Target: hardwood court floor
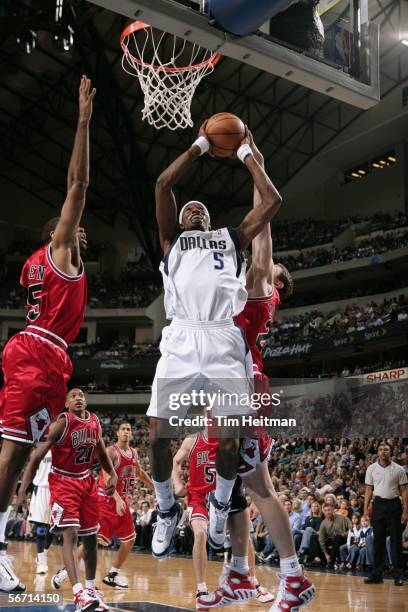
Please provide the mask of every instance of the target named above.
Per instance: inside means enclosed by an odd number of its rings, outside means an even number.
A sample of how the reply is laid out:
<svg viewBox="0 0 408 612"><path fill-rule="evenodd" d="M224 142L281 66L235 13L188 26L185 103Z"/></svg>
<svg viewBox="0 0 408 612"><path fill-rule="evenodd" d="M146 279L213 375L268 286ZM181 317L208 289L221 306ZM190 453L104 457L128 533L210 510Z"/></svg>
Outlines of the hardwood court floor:
<svg viewBox="0 0 408 612"><path fill-rule="evenodd" d="M116 604L115 608L121 610L121 602L128 609L141 610L146 608L140 605L131 606L128 602L152 602L174 606L176 610L181 608L194 609L194 590L195 586L192 560L172 557L161 561L154 560L150 555L138 554L131 554L122 570L129 580L129 588L119 590L103 585L102 578L112 563L113 553L109 551L99 551L97 582L104 594L105 602ZM315 600L306 608L307 612L408 612L408 585L396 588L392 580L386 580L383 585L365 585L362 578L349 575L309 571L318 590ZM26 584L29 591L53 592L50 581L53 574L62 564L62 550L60 546L51 547L49 554L49 573L45 576L35 576L35 544L10 541L9 551L14 557L14 566L19 576ZM259 581L275 593L278 586L277 569L260 566L257 571ZM234 612L254 612L258 610L268 610L269 606L254 601L231 607ZM221 562L210 562L208 568L208 584L211 589L215 586L222 567ZM72 593L69 583L65 582L60 590L64 596L64 603L68 604L72 602ZM160 611L160 607L153 605L148 609ZM0 607L6 607L10 605L0 600ZM57 609L50 605L46 610Z"/></svg>

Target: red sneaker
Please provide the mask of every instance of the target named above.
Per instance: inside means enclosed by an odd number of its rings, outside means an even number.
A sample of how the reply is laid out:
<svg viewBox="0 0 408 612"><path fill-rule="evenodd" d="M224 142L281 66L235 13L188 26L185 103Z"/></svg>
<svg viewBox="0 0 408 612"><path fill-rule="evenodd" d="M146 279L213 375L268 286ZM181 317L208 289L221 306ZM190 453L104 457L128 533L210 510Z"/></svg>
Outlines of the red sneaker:
<svg viewBox="0 0 408 612"><path fill-rule="evenodd" d="M316 596L316 590L313 584L305 575L299 576L288 576L283 574L279 574L280 581L279 590L276 599L268 612L298 612L299 608L309 603Z"/></svg>
<svg viewBox="0 0 408 612"><path fill-rule="evenodd" d="M76 594L74 598L75 610L77 612L86 612L84 611L90 612L96 610L99 603L97 599L89 594L87 590L81 590Z"/></svg>
<svg viewBox="0 0 408 612"><path fill-rule="evenodd" d="M96 608L95 607L95 612L104 612L108 610L109 610L109 606L103 601L103 596L101 591L95 586L94 587L86 589L87 592L89 596L98 600L98 604Z"/></svg>
<svg viewBox="0 0 408 612"><path fill-rule="evenodd" d="M222 584L212 593L196 598L196 610L209 610L213 608L221 607L227 605L256 598L257 591L251 577L247 574L243 574L230 570Z"/></svg>

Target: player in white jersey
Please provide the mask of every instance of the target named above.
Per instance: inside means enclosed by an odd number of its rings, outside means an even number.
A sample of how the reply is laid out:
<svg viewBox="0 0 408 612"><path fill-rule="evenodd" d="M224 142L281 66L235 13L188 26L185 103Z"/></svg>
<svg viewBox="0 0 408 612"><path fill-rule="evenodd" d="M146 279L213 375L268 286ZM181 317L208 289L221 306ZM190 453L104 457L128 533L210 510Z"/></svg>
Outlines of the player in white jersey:
<svg viewBox="0 0 408 612"><path fill-rule="evenodd" d="M242 252L277 212L281 203L281 197L261 166L255 161L251 145L253 141L248 129L236 155L248 169L260 196L260 207L252 208L237 228L223 228L212 231L208 210L201 202L191 201L183 206L177 219L177 205L172 189L200 155L210 150L210 144L204 133L204 124L195 143L163 172L156 183L156 214L164 257L161 266L164 282L166 316L173 322L162 331L161 354L152 388L151 402L147 413L150 418L150 458L152 473L158 504L158 517L152 543L153 555L159 559L169 554L181 509L175 501L171 476L172 464L169 422L170 416L184 417L188 407L174 399L210 388L225 394L249 393L249 380L252 375L252 360L241 332L232 319L243 309L246 302L245 275ZM209 541L214 548L223 547L230 498L238 470L239 454L238 434L224 429L219 444L216 460L217 486L210 499ZM236 415L248 413L251 407L238 405L214 406L219 415Z"/></svg>
<svg viewBox="0 0 408 612"><path fill-rule="evenodd" d="M46 574L48 571L47 554L52 541L52 534L49 533L49 529L51 516L50 499L50 493L48 481L48 477L51 467L51 451L48 451L40 463L37 471L33 480L34 489L33 490L29 510L28 520L35 524L36 542L37 546L36 569L36 574Z"/></svg>

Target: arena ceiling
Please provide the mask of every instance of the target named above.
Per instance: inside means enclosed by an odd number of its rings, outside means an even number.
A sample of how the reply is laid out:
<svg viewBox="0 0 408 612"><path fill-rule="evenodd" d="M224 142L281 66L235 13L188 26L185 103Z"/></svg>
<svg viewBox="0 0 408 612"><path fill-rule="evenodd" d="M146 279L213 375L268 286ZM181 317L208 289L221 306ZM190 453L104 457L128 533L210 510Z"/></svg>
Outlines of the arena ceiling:
<svg viewBox="0 0 408 612"><path fill-rule="evenodd" d="M77 89L80 73L87 73L98 89L91 134L92 174L87 207L103 222L113 226L117 213L123 213L149 256L156 262L159 256L154 217L153 183L160 173L195 137L196 129L175 132L154 130L141 120L142 96L138 81L123 73L118 39L127 19L82 0L65 1L64 19L57 28L49 17L56 0L14 0L5 4L25 6L26 20L9 17L0 11L0 178L26 191L52 209L58 209L65 195L67 166L71 149L77 116ZM265 157L268 171L280 189L320 151L361 115L363 111L225 57L211 76L206 78L194 97L192 113L197 126L212 113L225 110L239 115L250 127ZM182 199L193 197L203 199L215 215L246 204L250 198L251 182L245 168L233 160L216 160L206 157L196 164L181 183L178 196ZM401 45L399 37L403 0L370 0L370 19L381 25L381 89L383 98L408 78L408 48ZM66 25L72 26L73 46Z"/></svg>

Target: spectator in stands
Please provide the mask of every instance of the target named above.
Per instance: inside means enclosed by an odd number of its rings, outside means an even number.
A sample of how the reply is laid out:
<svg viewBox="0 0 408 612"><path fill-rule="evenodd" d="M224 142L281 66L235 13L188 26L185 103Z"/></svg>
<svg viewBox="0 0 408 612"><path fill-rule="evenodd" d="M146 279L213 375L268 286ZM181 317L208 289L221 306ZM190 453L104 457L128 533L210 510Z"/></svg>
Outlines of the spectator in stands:
<svg viewBox="0 0 408 612"><path fill-rule="evenodd" d="M363 516L361 520L361 527L360 531L358 544L359 550L359 556L357 564L357 568L364 567L368 565L367 548L367 538L372 537L373 532L369 522L368 518Z"/></svg>
<svg viewBox="0 0 408 612"><path fill-rule="evenodd" d="M146 551L151 549L152 530L152 514L153 512L148 501L144 501L141 505L141 512L138 518L139 527L140 531L140 545L142 551Z"/></svg>
<svg viewBox="0 0 408 612"><path fill-rule="evenodd" d="M354 569L354 568L358 561L360 552L359 545L361 526L361 517L358 513L354 513L351 520L351 526L347 535L347 542L340 547L340 556L342 569Z"/></svg>
<svg viewBox="0 0 408 612"><path fill-rule="evenodd" d="M306 564L311 556L311 558L323 557L318 540L318 534L322 520L321 505L316 501L312 501L310 512L305 521L302 527L303 531L298 553L299 559L302 564Z"/></svg>
<svg viewBox="0 0 408 612"><path fill-rule="evenodd" d="M347 535L350 528L350 523L349 519L335 512L334 505L325 503L323 507L323 512L325 517L320 526L319 535L319 544L324 554L329 568L336 568L340 558L340 546L347 542Z"/></svg>

